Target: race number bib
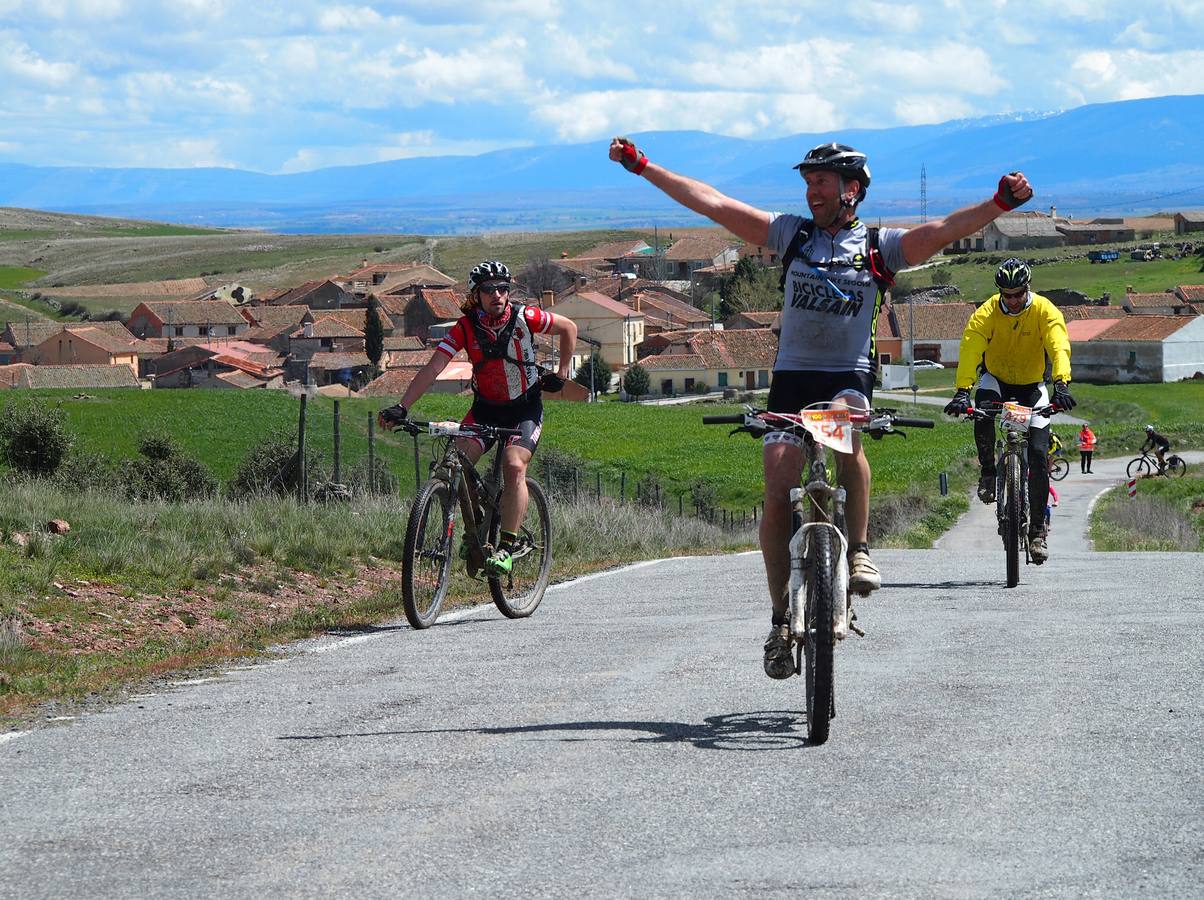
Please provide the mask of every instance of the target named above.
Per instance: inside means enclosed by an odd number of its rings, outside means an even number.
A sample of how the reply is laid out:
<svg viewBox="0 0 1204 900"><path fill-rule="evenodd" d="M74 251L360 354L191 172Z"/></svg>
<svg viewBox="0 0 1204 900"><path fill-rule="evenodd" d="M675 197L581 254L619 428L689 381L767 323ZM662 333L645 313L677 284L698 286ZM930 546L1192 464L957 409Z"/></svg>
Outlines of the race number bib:
<svg viewBox="0 0 1204 900"><path fill-rule="evenodd" d="M1032 416L1032 408L1013 402L1005 402L1001 418L1005 428L1012 431L1027 432Z"/></svg>
<svg viewBox="0 0 1204 900"><path fill-rule="evenodd" d="M804 409L801 413L804 426L816 441L837 451L848 454L853 452L853 439L850 412L846 407L836 409L814 410Z"/></svg>

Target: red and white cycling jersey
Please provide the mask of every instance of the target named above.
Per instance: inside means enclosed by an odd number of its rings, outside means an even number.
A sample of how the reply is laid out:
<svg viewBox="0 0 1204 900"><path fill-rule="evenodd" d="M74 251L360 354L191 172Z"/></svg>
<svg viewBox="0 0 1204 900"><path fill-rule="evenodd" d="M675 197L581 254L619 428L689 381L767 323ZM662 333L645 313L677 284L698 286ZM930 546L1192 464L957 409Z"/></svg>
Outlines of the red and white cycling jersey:
<svg viewBox="0 0 1204 900"><path fill-rule="evenodd" d="M536 307L513 304L512 311L518 318L505 352L508 357L524 362L521 366L502 358L487 359L479 343L470 316L461 316L435 349L452 358L462 350L466 352L474 370L474 388L479 397L489 403L502 404L514 401L522 397L538 379L538 372L534 366L535 354L532 336L537 333L548 333L554 321L553 314ZM494 336L499 332L488 329Z"/></svg>

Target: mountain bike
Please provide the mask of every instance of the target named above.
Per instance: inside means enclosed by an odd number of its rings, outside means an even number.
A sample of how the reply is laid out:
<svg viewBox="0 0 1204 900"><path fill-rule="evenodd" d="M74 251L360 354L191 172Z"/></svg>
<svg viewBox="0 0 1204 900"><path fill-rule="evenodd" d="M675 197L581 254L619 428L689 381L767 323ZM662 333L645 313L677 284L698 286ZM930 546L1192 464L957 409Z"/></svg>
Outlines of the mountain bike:
<svg viewBox="0 0 1204 900"><path fill-rule="evenodd" d="M1186 462L1176 454L1166 453L1164 465L1160 467L1157 457L1149 451L1142 450L1139 456L1130 461L1126 469L1126 475L1131 478L1161 475L1168 477L1182 477L1186 471Z"/></svg>
<svg viewBox="0 0 1204 900"><path fill-rule="evenodd" d="M1015 587L1019 580L1019 563L1022 552L1026 564L1031 563L1027 539L1031 505L1028 483L1028 432L1032 418L1053 416L1058 410L1051 405L1034 408L1011 402L984 404L968 411L967 421L989 418L998 419L999 433L996 443L997 458L996 507L999 533L1003 540L1006 562L1006 587ZM1041 498L1041 508L1046 505L1046 498Z"/></svg>
<svg viewBox="0 0 1204 900"><path fill-rule="evenodd" d="M1051 456L1048 461L1049 475L1050 479L1054 481L1061 481L1067 476L1070 467L1068 461L1064 458L1060 456Z"/></svg>
<svg viewBox="0 0 1204 900"><path fill-rule="evenodd" d="M845 516L846 491L833 482L834 470L829 468L826 447L851 454L853 447L853 430L859 430L877 440L889 434L906 435L893 426L933 428L932 419L898 417L893 409L881 408L866 412L819 404L794 414L774 413L749 407L741 414L703 416L703 424L737 424L730 434L745 433L758 438L775 431L800 436L804 442L803 484L791 489L792 531L790 542L789 627L795 646L795 673L804 675L808 740L817 745L827 740L835 710L834 646L852 631L862 637L849 588L848 540Z"/></svg>
<svg viewBox="0 0 1204 900"><path fill-rule="evenodd" d="M414 629L425 629L436 621L450 584L455 551L457 506L462 520L458 553L470 578L482 578L486 561L499 545L503 488L502 448L507 437L519 435L520 430L486 425L406 420L398 426L415 435L425 431L444 443L442 453L431 465L431 477L419 488L412 505L406 531L402 571L403 604L407 620ZM530 502L511 551L512 572L500 577L484 576L495 605L508 618L529 617L540 604L549 579L551 562L551 527L548 498L539 483L529 476L525 479ZM454 443L456 437L478 437L494 443L492 464L484 477Z"/></svg>

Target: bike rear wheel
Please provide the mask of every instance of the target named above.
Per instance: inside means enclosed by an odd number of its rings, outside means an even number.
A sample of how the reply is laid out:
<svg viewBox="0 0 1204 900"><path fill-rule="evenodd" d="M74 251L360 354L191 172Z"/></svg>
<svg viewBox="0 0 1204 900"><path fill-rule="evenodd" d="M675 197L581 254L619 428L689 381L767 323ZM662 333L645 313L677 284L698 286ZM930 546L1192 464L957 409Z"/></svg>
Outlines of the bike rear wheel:
<svg viewBox="0 0 1204 900"><path fill-rule="evenodd" d="M1013 454L1007 458L1005 464L1004 493L1004 539L1006 562L1006 585L1010 588L1017 585L1019 578L1019 562L1021 543L1025 536L1022 519L1021 476L1019 459Z"/></svg>
<svg viewBox="0 0 1204 900"><path fill-rule="evenodd" d="M1149 457L1141 456L1130 461L1126 469L1126 474L1128 478L1143 477L1151 474L1153 470Z"/></svg>
<svg viewBox="0 0 1204 900"><path fill-rule="evenodd" d="M403 604L405 615L412 628L427 629L437 619L450 582L454 500L448 484L441 480L430 480L423 485L414 501L407 526L402 571Z"/></svg>
<svg viewBox="0 0 1204 900"><path fill-rule="evenodd" d="M1186 462L1176 455L1171 455L1166 458L1165 475L1176 477L1182 477L1186 471Z"/></svg>
<svg viewBox="0 0 1204 900"><path fill-rule="evenodd" d="M835 637L833 625L834 604L845 599L834 597L833 556L833 534L825 526L815 526L808 532L810 575L805 586L804 615L806 630L804 642L804 677L806 693L806 711L808 738L812 744L822 744L828 739L832 709L834 704L834 657Z"/></svg>
<svg viewBox="0 0 1204 900"><path fill-rule="evenodd" d="M507 618L520 618L530 616L540 604L550 576L551 556L551 526L548 500L541 486L529 476L526 480L529 500L525 516L519 527L518 538L512 557L512 569L508 575L497 578L489 577L488 583L495 605ZM489 529L489 540L492 546L497 547L500 535L500 516L495 515Z"/></svg>
<svg viewBox="0 0 1204 900"><path fill-rule="evenodd" d="M1069 471L1069 464L1065 459L1055 458L1050 465L1049 476L1051 480L1059 481L1065 478Z"/></svg>

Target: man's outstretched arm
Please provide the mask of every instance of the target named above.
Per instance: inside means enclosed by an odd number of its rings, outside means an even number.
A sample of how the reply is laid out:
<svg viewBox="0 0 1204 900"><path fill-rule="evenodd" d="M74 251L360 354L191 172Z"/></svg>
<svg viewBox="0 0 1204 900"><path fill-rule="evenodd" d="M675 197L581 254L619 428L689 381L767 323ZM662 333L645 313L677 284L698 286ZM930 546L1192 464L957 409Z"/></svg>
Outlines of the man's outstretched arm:
<svg viewBox="0 0 1204 900"><path fill-rule="evenodd" d="M727 196L705 183L673 172L650 161L627 139L616 137L611 142L609 153L610 159L621 164L631 172L646 179L672 199L685 207L710 219L749 244L761 246L767 245L771 218L769 213Z"/></svg>
<svg viewBox="0 0 1204 900"><path fill-rule="evenodd" d="M1023 173L1016 172L1003 176L1000 180L998 190L994 197L981 203L958 210L939 220L932 221L908 230L902 239L902 248L906 262L910 267L921 264L950 244L974 233L1007 211L1014 209L1031 199L1034 193Z"/></svg>

